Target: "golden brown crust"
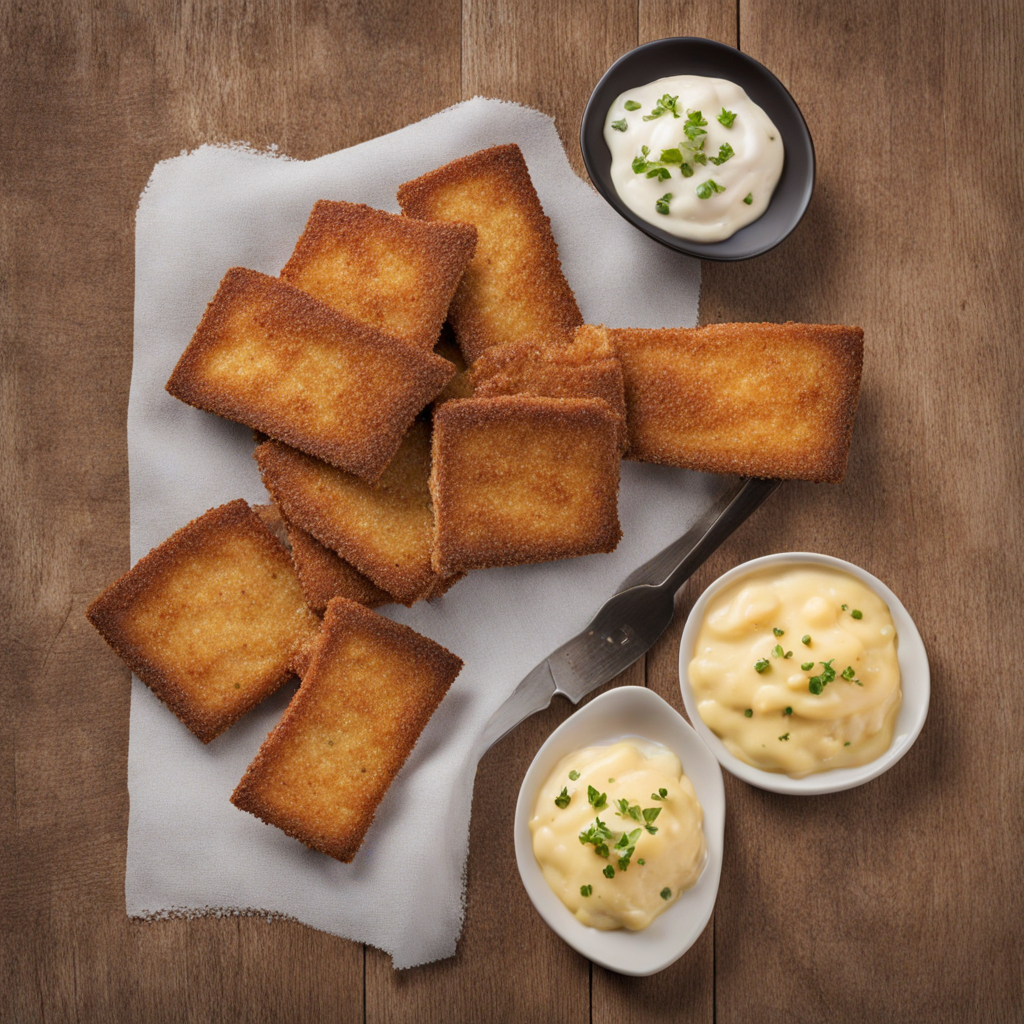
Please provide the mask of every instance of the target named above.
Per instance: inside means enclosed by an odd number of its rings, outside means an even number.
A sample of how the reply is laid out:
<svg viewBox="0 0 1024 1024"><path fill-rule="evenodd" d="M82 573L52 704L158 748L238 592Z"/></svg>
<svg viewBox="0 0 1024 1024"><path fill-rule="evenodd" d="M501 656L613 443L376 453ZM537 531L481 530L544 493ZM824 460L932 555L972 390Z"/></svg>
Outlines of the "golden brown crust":
<svg viewBox="0 0 1024 1024"><path fill-rule="evenodd" d="M443 572L544 561L614 550L621 536L617 513L619 466L616 416L599 400L545 398L519 394L511 397L477 398L446 403L435 411L431 484L435 511L434 568Z"/></svg>
<svg viewBox="0 0 1024 1024"><path fill-rule="evenodd" d="M434 526L429 489L430 443L428 427L420 421L414 424L391 464L375 486L272 440L255 451L263 482L290 522L307 531L400 602L408 604L435 595L439 584L431 565L431 540Z"/></svg>
<svg viewBox="0 0 1024 1024"><path fill-rule="evenodd" d="M481 397L522 394L562 398L595 398L606 402L618 419L618 435L620 452L625 451L627 444L626 413L623 372L607 340L603 346L586 343L552 347L528 341L491 348L477 361L470 373L474 396Z"/></svg>
<svg viewBox="0 0 1024 1024"><path fill-rule="evenodd" d="M863 355L863 330L854 326L762 323L758 324L719 324L693 329L611 329L607 331L624 369L631 458L710 472L837 483L844 477L859 393ZM582 337L601 329L585 326L576 333Z"/></svg>
<svg viewBox="0 0 1024 1024"><path fill-rule="evenodd" d="M302 645L317 633L319 622L307 608L288 553L241 498L214 509L190 522L153 550L91 603L86 616L125 662L205 744L281 686L301 664Z"/></svg>
<svg viewBox="0 0 1024 1024"><path fill-rule="evenodd" d="M413 419L449 380L453 372L449 362L336 312L293 286L248 269L229 269L167 384L168 392L186 403L243 423L370 481L377 479L389 463Z"/></svg>
<svg viewBox="0 0 1024 1024"><path fill-rule="evenodd" d="M427 350L434 346L457 285L476 247L476 229L469 224L432 222L392 214L360 204L319 200L314 206L303 233L280 277L339 312Z"/></svg>
<svg viewBox="0 0 1024 1024"><path fill-rule="evenodd" d="M380 588L336 553L323 545L306 531L285 520L294 562L308 606L322 616L331 598L342 597L374 609L394 601L392 596Z"/></svg>
<svg viewBox="0 0 1024 1024"><path fill-rule="evenodd" d="M478 232L476 251L458 287L448 314L460 346L470 364L490 347L532 336L567 341L582 319L574 296L562 271L556 244L519 147L513 144L493 147L452 162L399 187L398 200L405 214L426 220L454 221L473 224Z"/></svg>
<svg viewBox="0 0 1024 1024"><path fill-rule="evenodd" d="M453 399L473 397L473 390L470 375L465 360L456 344L450 325L446 323L443 328L440 338L435 348L437 354L453 363L456 369L455 374L434 401L434 406Z"/></svg>
<svg viewBox="0 0 1024 1024"><path fill-rule="evenodd" d="M328 604L321 640L300 689L246 771L230 801L309 846L343 862L350 862L358 851L383 796L412 751L422 731L460 671L463 662L446 649L405 626L390 621L353 602L338 597Z"/></svg>

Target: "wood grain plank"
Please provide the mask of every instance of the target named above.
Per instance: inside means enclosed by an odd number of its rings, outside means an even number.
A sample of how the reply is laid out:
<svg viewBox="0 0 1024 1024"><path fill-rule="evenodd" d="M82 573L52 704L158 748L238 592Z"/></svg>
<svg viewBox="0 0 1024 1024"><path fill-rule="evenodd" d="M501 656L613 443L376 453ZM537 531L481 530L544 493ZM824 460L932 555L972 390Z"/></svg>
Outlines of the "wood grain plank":
<svg viewBox="0 0 1024 1024"><path fill-rule="evenodd" d="M399 127L459 99L459 5L439 3L414 11L397 0L376 5L297 3L239 4L48 3L4 6L0 13L0 123L5 141L0 224L2 411L6 442L0 451L0 551L7 574L3 603L4 686L0 690L0 950L6 983L0 990L0 1020L258 1021L288 1019L362 1021L364 949L294 923L253 919L133 922L125 916L123 887L127 815L126 766L129 676L83 618L86 603L128 566L128 500L125 419L131 363L134 246L133 213L154 162L207 141L247 140L258 148L275 144L294 157L316 156Z"/></svg>
<svg viewBox="0 0 1024 1024"><path fill-rule="evenodd" d="M790 549L817 550L856 561L890 585L916 617L931 658L933 695L929 719L918 745L886 776L849 793L804 800L772 796L728 779L728 848L716 918L716 1014L718 1021L1019 1019L1022 1005L1020 847L1022 740L1020 688L1014 685L1016 608L1022 595L1020 522L998 512L1021 493L1020 401L1022 368L1019 350L1002 342L1014 333L1023 284L1011 224L1021 222L1020 176L1005 116L1019 124L1020 111L981 102L983 96L1020 96L1021 8L915 3L889 8L862 2L777 4L746 0L741 5L740 45L779 74L801 105L815 140L820 169L816 194L803 225L775 252L744 265L707 267L701 306L706 320L784 319L860 323L866 331L864 388L847 481L834 488L787 484L761 516L705 569L697 586L747 555ZM986 144L985 179L1007 220L979 220L976 193L943 165L954 158L956 126L970 115ZM925 118L918 131L905 131L908 103ZM836 69L834 85L822 78L824 67Z"/></svg>

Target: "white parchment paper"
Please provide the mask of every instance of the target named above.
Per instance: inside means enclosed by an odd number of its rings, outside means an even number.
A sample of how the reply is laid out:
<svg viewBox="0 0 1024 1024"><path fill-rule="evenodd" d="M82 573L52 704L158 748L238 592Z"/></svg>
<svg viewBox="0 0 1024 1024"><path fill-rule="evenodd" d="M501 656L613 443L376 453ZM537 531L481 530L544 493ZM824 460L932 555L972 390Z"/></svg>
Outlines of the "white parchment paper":
<svg viewBox="0 0 1024 1024"><path fill-rule="evenodd" d="M488 718L535 663L579 630L629 571L681 534L722 487L721 481L682 471L625 462L619 502L624 537L616 553L542 565L474 572L441 600L383 610L463 657L465 667L380 807L363 847L351 865L342 865L231 806L228 797L294 691L288 687L205 747L137 679L133 679L129 755L130 809L125 903L131 917L241 910L287 915L314 927L387 950L400 968L452 955L462 924L469 818L475 767L470 750ZM698 314L699 264L659 246L623 221L571 170L550 117L512 103L476 98L381 138L307 162L244 149L207 146L156 165L137 213L134 361L128 415L132 563L196 515L235 498L268 501L255 466L251 430L171 399L163 387L225 271L236 264L276 275L287 260L315 200L322 198L362 202L397 213L397 185L457 157L500 143L519 143L559 245L562 264L587 321L615 326L694 326ZM434 835L440 844L429 857L409 856L407 836Z"/></svg>

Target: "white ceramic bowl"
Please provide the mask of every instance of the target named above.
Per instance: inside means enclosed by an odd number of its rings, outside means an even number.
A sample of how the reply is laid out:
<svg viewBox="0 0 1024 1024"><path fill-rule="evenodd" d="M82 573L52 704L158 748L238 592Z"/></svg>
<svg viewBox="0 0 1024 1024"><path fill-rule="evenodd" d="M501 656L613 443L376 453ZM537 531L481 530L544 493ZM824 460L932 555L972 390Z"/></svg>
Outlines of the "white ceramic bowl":
<svg viewBox="0 0 1024 1024"><path fill-rule="evenodd" d="M923 641L910 615L894 593L879 580L856 565L830 556L804 552L772 554L743 563L723 575L707 588L691 609L682 634L679 658L680 686L685 707L697 733L725 769L755 787L782 794L813 795L837 792L861 785L885 772L904 756L918 737L926 719L930 697L930 672ZM862 766L829 770L799 778L762 770L747 764L731 753L701 719L689 680L688 669L708 602L718 592L738 577L760 570L798 564L823 566L847 572L864 583L885 601L893 618L898 638L897 655L900 669L903 698L896 722L892 745L880 757Z"/></svg>
<svg viewBox="0 0 1024 1024"><path fill-rule="evenodd" d="M546 923L568 944L596 964L625 975L648 976L665 969L685 953L703 931L712 914L722 869L725 810L724 788L720 766L686 721L664 700L645 687L625 686L612 689L581 708L554 731L537 753L521 784L514 822L515 851L520 875L531 901ZM630 737L639 737L662 744L679 756L685 773L691 780L703 810L708 859L698 882L642 931L602 931L585 925L569 912L548 885L533 854L532 837L529 826L538 791L559 760L576 750L598 744L608 744Z"/></svg>

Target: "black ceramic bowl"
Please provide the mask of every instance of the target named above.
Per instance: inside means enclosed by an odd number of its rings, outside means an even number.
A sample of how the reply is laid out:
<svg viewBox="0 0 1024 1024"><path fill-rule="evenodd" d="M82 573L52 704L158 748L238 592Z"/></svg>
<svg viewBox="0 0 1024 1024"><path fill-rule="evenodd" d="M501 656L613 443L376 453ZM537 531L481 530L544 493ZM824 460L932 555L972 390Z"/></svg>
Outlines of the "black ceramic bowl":
<svg viewBox="0 0 1024 1024"><path fill-rule="evenodd" d="M646 234L670 248L702 259L724 261L742 260L765 253L783 241L799 223L809 203L814 183L815 165L813 145L807 126L791 94L767 68L735 48L704 38L682 37L651 41L625 54L606 72L594 90L583 114L580 137L583 159L594 186L620 215ZM603 134L607 112L614 100L624 91L666 77L688 74L721 78L737 83L767 114L781 134L785 152L783 172L764 215L725 240L717 242L693 242L674 236L639 218L620 199L610 178L611 156Z"/></svg>

